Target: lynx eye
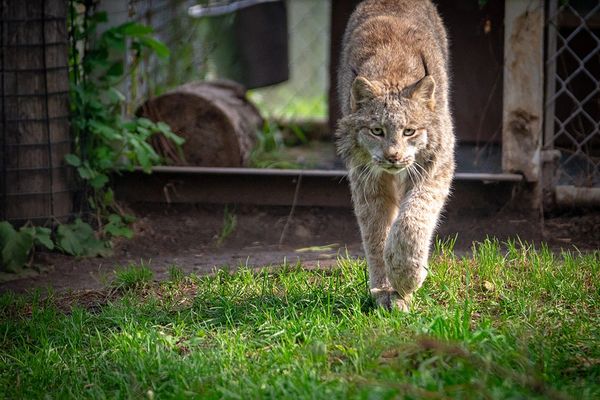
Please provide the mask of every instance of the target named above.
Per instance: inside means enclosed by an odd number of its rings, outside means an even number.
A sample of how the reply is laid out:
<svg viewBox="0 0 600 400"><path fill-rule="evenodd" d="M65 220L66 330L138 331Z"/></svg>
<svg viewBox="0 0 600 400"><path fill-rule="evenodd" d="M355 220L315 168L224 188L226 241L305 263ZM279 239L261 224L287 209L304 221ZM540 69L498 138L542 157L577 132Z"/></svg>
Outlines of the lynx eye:
<svg viewBox="0 0 600 400"><path fill-rule="evenodd" d="M384 130L380 127L375 127L370 129L370 133L375 136L382 137L380 136L384 136Z"/></svg>
<svg viewBox="0 0 600 400"><path fill-rule="evenodd" d="M413 136L414 135L416 131L415 129L411 129L407 128L408 129L404 129L403 134L404 136L409 137Z"/></svg>

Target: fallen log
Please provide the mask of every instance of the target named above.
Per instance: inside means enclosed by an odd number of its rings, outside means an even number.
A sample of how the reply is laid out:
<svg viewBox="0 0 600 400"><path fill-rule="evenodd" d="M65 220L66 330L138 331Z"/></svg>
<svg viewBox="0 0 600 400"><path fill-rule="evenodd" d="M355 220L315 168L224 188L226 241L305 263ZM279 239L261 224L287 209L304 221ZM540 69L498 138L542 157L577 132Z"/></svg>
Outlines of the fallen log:
<svg viewBox="0 0 600 400"><path fill-rule="evenodd" d="M156 135L153 139L152 144L156 151L172 165L188 165L210 167L238 167L247 166L251 152L257 140L257 131L262 128L263 120L255 106L247 100L245 88L237 83L229 81L218 81L214 82L193 82L178 87L160 96L148 100L138 109L137 114L155 121L162 121L168 124L174 132L186 140L182 148L184 154L179 154L175 147L161 135Z"/></svg>

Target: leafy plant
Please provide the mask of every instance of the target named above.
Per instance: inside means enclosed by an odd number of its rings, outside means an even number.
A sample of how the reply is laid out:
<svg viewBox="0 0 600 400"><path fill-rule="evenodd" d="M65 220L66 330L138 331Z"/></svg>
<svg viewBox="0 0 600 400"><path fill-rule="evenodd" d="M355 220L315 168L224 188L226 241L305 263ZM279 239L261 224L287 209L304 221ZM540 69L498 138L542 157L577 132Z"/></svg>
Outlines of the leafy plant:
<svg viewBox="0 0 600 400"><path fill-rule="evenodd" d="M10 223L4 221L0 223L0 248L1 252L0 263L1 269L11 272L15 272L29 264L33 256L35 245L41 245L51 250L54 249L54 244L51 238L51 233L50 229L42 227L26 226L21 227L17 232Z"/></svg>
<svg viewBox="0 0 600 400"><path fill-rule="evenodd" d="M87 20L71 16L73 36L83 44L83 53L78 50L77 46L73 46L71 60L72 124L75 136L76 152L67 157L66 161L77 169L80 177L86 181L95 189L101 189L107 184L109 172L121 169L132 169L138 165L149 173L151 167L160 162L160 158L147 140L153 135L160 133L178 145L183 144L183 139L174 134L166 123L160 122L156 123L145 118L127 118L122 115L126 98L119 88L126 79L134 75L141 59L152 54L164 59L169 57L169 50L163 43L152 37L153 28L132 21L107 29L95 39L98 24L107 22L106 12L99 12L91 15ZM128 57L133 61L127 66Z"/></svg>
<svg viewBox="0 0 600 400"><path fill-rule="evenodd" d="M59 225L57 231L57 235L56 239L57 245L62 251L68 254L81 257L106 256L110 255L111 251L109 244L105 241L98 239L92 227L78 218L73 224L67 225Z"/></svg>
<svg viewBox="0 0 600 400"><path fill-rule="evenodd" d="M98 26L108 21L106 12L93 13L93 3L85 0L70 0L70 35L72 42L70 47L71 121L75 146L74 152L65 156L65 162L75 168L82 181L86 183L88 205L96 214L97 232L86 222L79 218L72 224L57 226L55 242L52 238L52 231L47 228L26 225L17 230L8 222L0 222L0 267L7 271L16 271L31 263L36 244L52 250L56 248L65 253L76 256L105 256L111 253L110 239L114 237L132 238L133 232L128 226L134 218L125 214L116 204L113 191L108 187L109 177L112 172L140 167L147 172L162 160L148 141L153 135L160 134L170 140L179 148L184 140L172 132L167 124L137 117L129 118L124 116L126 96L119 89L129 77L133 83L140 60L151 55L164 59L169 58L169 50L163 43L152 37L153 29L142 24L129 22L105 30L98 35Z"/></svg>
<svg viewBox="0 0 600 400"><path fill-rule="evenodd" d="M30 264L33 259L36 246L42 246L49 250L59 250L67 254L75 256L108 256L111 252L110 242L98 238L99 234L94 231L91 226L78 218L73 224L59 224L53 241L51 229L44 227L26 225L17 230L7 221L0 222L0 269L9 272L17 272ZM109 216L109 222L104 228L111 236L125 236L130 233L119 225L122 221L117 221L118 216Z"/></svg>
<svg viewBox="0 0 600 400"><path fill-rule="evenodd" d="M121 89L129 78L133 93L140 61L153 56L166 60L169 56L169 49L161 42L153 37L153 28L136 22L129 22L109 28L98 34L98 25L108 22L107 13L94 11L89 1L72 0L70 10L70 26L72 41L70 60L71 104L71 122L75 144L74 153L66 156L65 161L76 169L78 175L88 186L86 197L90 208L95 211L100 237L106 239L116 236L131 238L134 232L127 226L133 219L125 215L115 202L113 192L108 186L110 173L141 167L146 172L150 172L151 167L163 162L148 140L158 133L170 140L179 148L184 140L172 132L169 126L163 122L154 122L146 118L125 116L126 98ZM66 247L69 252L79 255L87 252L72 243ZM79 244L92 243L90 236L86 233ZM85 223L82 221L73 226L83 235L82 227ZM91 253L101 253L96 246L92 246Z"/></svg>
<svg viewBox="0 0 600 400"><path fill-rule="evenodd" d="M262 130L257 132L257 143L250 155L250 166L257 168L299 169L303 167L298 163L287 160L282 150L285 146L281 130L277 124L273 122L265 121ZM299 140L305 139L305 136L298 136ZM297 135L297 131L292 131Z"/></svg>

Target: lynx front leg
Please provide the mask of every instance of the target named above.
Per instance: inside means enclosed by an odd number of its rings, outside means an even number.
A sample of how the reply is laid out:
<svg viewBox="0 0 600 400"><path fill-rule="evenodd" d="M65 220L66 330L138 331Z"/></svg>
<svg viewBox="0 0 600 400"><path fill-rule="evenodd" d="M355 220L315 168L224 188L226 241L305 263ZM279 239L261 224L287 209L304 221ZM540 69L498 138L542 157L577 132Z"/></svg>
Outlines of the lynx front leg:
<svg viewBox="0 0 600 400"><path fill-rule="evenodd" d="M390 297L395 293L387 278L384 259L384 250L386 239L393 221L397 214L397 208L385 193L375 193L356 186L353 189L353 199L355 211L360 228L364 248L368 264L370 291L378 305L388 308L392 306Z"/></svg>
<svg viewBox="0 0 600 400"><path fill-rule="evenodd" d="M384 255L387 276L391 285L397 293L391 300L392 306L402 310L407 311L413 293L421 286L427 275L429 250L433 233L440 213L448 193L448 188L438 187L437 190L423 190L413 189L402 206L399 213L390 230L389 236L385 244Z"/></svg>

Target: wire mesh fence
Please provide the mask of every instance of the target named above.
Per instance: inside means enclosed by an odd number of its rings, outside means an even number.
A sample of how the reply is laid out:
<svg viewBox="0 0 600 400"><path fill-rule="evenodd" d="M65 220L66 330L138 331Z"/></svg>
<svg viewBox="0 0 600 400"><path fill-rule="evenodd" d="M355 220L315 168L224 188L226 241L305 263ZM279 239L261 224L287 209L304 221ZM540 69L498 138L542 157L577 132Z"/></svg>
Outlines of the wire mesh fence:
<svg viewBox="0 0 600 400"><path fill-rule="evenodd" d="M547 58L546 115L544 141L545 150L560 150L558 169L554 178L554 184L594 187L600 187L600 3L596 0L576 0L568 2L550 0L547 23L548 41Z"/></svg>
<svg viewBox="0 0 600 400"><path fill-rule="evenodd" d="M109 24L114 25L133 20L153 27L157 38L166 43L172 53L170 59L164 62L154 59L144 60L139 67L139 72L126 85L125 91L128 102L128 112L133 112L139 103L150 96L159 94L178 85L195 80L234 79L250 87L249 96L258 106L265 117L282 120L325 120L327 116L328 64L330 14L331 0L319 0L270 1L237 11L225 6L245 3L244 1L132 0L125 2L114 0L101 0L97 5L98 10L107 11ZM213 9L220 8L226 12L208 13L202 16L195 16L189 9L195 6ZM257 14L255 8L272 8L265 14Z"/></svg>
<svg viewBox="0 0 600 400"><path fill-rule="evenodd" d="M0 1L0 152L0 187L1 193L0 220L8 220L17 224L29 221L43 224L68 217L72 210L73 183L70 171L64 163L64 156L72 150L69 129L69 87L67 51L68 45L66 19L67 12L65 2L60 0L32 0L25 3L14 0Z"/></svg>

